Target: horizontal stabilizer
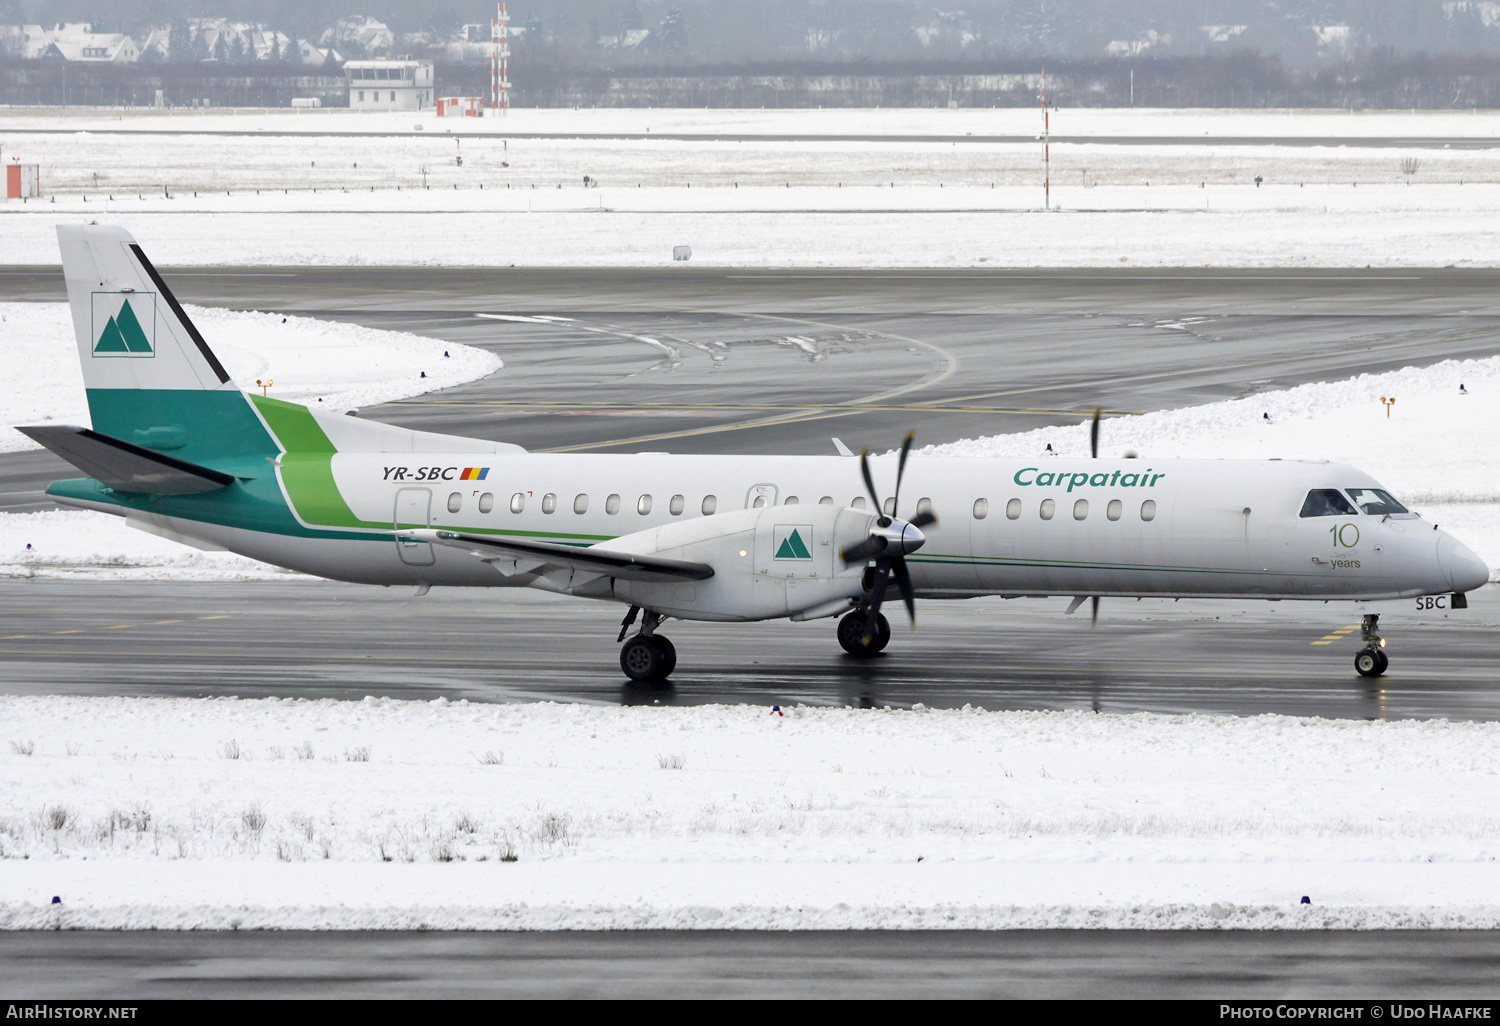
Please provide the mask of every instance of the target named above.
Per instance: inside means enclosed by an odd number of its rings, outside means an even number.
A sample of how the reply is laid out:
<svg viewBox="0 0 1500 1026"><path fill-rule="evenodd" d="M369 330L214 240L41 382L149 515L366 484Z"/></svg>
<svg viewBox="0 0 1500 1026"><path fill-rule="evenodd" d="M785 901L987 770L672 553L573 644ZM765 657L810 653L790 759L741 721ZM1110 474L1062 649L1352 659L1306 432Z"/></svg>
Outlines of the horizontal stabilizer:
<svg viewBox="0 0 1500 1026"><path fill-rule="evenodd" d="M116 490L161 495L178 495L210 492L227 486L235 480L233 476L159 453L82 427L70 425L18 426L19 431L41 444L91 477Z"/></svg>
<svg viewBox="0 0 1500 1026"><path fill-rule="evenodd" d="M441 530L414 530L400 532L402 536L469 550L484 559L499 557L547 566L571 569L626 580L649 582L697 581L712 578L714 569L706 564L653 556L614 552L596 547L582 548L517 538L484 536Z"/></svg>

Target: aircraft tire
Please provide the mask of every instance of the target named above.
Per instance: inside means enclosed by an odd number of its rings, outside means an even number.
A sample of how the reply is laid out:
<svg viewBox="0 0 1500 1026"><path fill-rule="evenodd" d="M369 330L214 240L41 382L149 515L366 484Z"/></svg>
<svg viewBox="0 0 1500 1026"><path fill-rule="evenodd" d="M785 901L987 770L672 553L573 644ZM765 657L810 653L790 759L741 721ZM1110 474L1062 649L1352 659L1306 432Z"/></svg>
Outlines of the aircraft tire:
<svg viewBox="0 0 1500 1026"><path fill-rule="evenodd" d="M670 676L677 666L677 655L675 647L669 639L660 635L654 635L652 640L661 651L665 662L659 676L665 677Z"/></svg>
<svg viewBox="0 0 1500 1026"><path fill-rule="evenodd" d="M875 640L875 651L879 652L884 650L890 642L892 634L890 623L884 614L878 614L876 620L877 634Z"/></svg>
<svg viewBox="0 0 1500 1026"><path fill-rule="evenodd" d="M1389 660L1383 651L1376 649L1362 649L1355 657L1355 667L1358 674L1365 677L1377 677L1383 674L1389 666Z"/></svg>
<svg viewBox="0 0 1500 1026"><path fill-rule="evenodd" d="M651 638L638 635L625 642L620 652L620 663L622 671L632 680L638 681L655 680L664 677L667 660L666 651Z"/></svg>
<svg viewBox="0 0 1500 1026"><path fill-rule="evenodd" d="M877 654L883 646L878 622L885 619L882 615L878 618L876 636L866 641L866 631L868 624L868 616L864 610L855 610L842 618L839 623L837 633L839 644L848 654L857 658L868 658ZM888 640L889 634L889 627L887 623L885 635Z"/></svg>

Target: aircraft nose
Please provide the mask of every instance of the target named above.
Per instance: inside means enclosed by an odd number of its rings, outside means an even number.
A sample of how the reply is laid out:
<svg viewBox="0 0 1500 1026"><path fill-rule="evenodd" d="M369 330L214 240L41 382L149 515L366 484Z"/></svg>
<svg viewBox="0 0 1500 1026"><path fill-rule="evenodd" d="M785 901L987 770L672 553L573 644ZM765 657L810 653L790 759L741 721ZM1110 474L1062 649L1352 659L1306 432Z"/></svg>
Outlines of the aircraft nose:
<svg viewBox="0 0 1500 1026"><path fill-rule="evenodd" d="M1445 533L1438 543L1438 561L1446 578L1455 591L1464 592L1475 590L1489 581L1489 568L1477 555Z"/></svg>

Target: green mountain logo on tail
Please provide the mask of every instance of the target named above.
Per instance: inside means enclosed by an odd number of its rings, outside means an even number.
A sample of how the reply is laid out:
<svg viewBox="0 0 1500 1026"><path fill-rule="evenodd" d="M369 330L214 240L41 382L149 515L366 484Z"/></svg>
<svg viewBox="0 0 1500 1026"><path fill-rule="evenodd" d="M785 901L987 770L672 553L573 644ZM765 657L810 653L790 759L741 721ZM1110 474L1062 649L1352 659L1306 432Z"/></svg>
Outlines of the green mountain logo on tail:
<svg viewBox="0 0 1500 1026"><path fill-rule="evenodd" d="M812 529L810 525L778 525L773 536L773 543L775 547L774 560L811 560L810 542L812 537Z"/></svg>
<svg viewBox="0 0 1500 1026"><path fill-rule="evenodd" d="M147 293L93 293L93 315L94 342L92 354L97 357L154 357L155 295Z"/></svg>

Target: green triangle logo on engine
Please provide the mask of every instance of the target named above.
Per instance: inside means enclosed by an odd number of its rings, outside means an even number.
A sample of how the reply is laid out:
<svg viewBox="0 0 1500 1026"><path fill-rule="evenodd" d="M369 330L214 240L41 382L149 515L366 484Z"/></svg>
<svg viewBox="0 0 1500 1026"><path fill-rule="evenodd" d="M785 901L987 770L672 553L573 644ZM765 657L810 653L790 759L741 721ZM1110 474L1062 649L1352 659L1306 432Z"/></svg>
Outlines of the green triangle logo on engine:
<svg viewBox="0 0 1500 1026"><path fill-rule="evenodd" d="M781 536L774 557L778 560L810 560L812 556L808 546L802 534L803 527L797 526L788 526L784 525L777 529L777 534Z"/></svg>

